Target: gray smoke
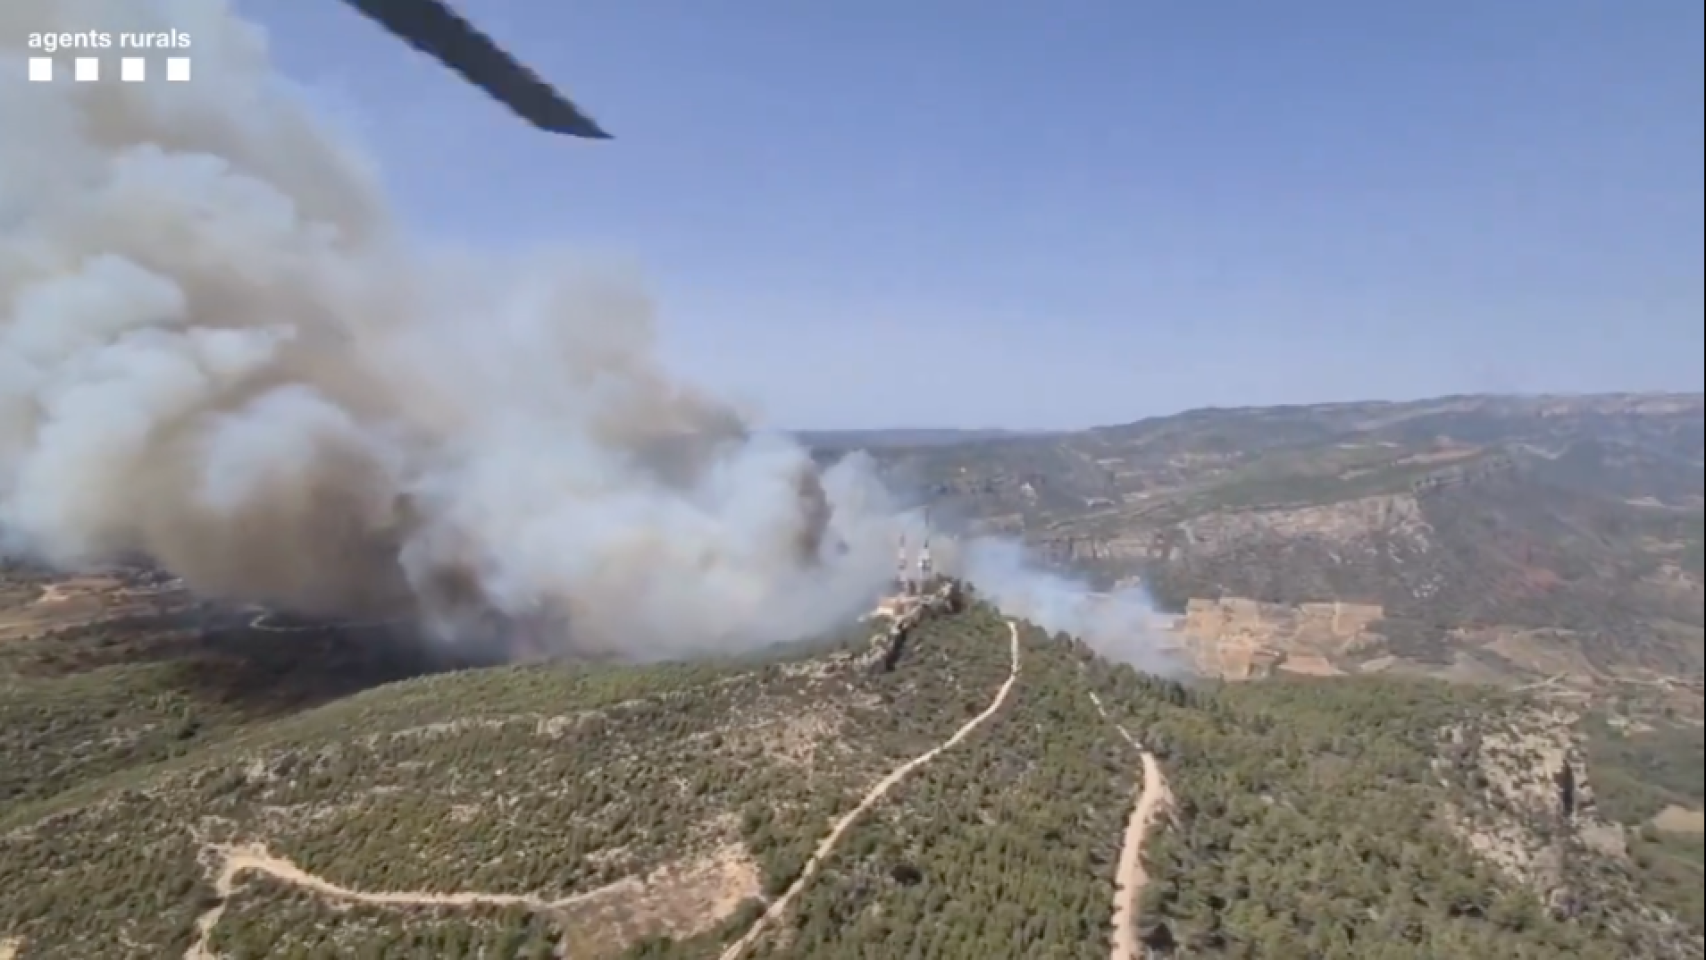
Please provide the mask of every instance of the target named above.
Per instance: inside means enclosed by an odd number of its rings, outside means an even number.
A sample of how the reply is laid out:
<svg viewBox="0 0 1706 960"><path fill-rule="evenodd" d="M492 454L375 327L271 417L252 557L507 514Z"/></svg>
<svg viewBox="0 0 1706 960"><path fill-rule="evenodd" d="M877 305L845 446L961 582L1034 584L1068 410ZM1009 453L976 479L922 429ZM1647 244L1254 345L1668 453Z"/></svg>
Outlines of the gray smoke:
<svg viewBox="0 0 1706 960"><path fill-rule="evenodd" d="M306 111L271 70L263 35L218 0L8 0L0 5L0 549L76 570L142 554L164 565L202 596L325 616L417 618L456 643L524 642L531 653L663 658L754 647L825 631L864 611L893 575L895 539L919 518L904 516L862 454L820 472L795 442L753 430L732 408L677 381L655 358L651 304L633 285L588 272L562 252L497 261L430 248L399 230L370 162ZM1078 584L1034 570L1010 543L941 541L942 569L965 574L1007 610L1084 636L1108 654L1154 668L1152 614L1141 596L1096 601ZM25 83L28 34L95 27L114 32L182 30L193 36L196 83Z"/></svg>
<svg viewBox="0 0 1706 960"><path fill-rule="evenodd" d="M1088 585L1065 574L1038 568L1025 554L1020 545L1008 540L975 536L960 544L949 545L948 563L1004 611L1029 620L1052 632L1064 632L1079 638L1103 657L1163 676L1183 676L1191 671L1186 660L1165 641L1166 618L1156 610L1145 589L1133 586L1105 593L1092 592Z"/></svg>
<svg viewBox="0 0 1706 960"><path fill-rule="evenodd" d="M586 271L560 252L500 263L428 248L399 230L370 164L302 108L271 70L262 34L217 0L10 0L0 8L0 525L7 549L74 570L140 554L156 559L204 596L337 616L421 616L450 638L480 636L505 622L549 626L551 651L658 658L762 644L821 630L861 610L889 577L894 511L862 460L818 471L797 444L752 430L729 407L678 382L655 359L652 310L642 290ZM88 29L187 31L193 38L197 83L24 83L28 33Z"/></svg>
<svg viewBox="0 0 1706 960"><path fill-rule="evenodd" d="M1097 593L1085 580L1039 565L1019 540L974 532L975 523L952 516L952 505L934 504L927 513L921 507L907 511L901 521L911 567L916 561L919 548L927 543L935 570L972 584L979 595L1010 615L1023 618L1053 633L1063 632L1082 640L1103 657L1158 675L1179 677L1193 672L1182 651L1168 640L1169 618L1157 610L1147 591L1140 584Z"/></svg>

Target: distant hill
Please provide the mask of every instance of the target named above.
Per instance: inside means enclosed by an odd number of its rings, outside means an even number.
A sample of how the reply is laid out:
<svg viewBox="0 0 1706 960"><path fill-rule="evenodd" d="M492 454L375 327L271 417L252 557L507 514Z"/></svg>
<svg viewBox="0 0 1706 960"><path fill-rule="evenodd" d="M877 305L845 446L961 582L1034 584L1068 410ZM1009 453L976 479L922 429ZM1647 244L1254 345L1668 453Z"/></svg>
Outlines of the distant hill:
<svg viewBox="0 0 1706 960"><path fill-rule="evenodd" d="M799 431L794 434L803 444L821 450L874 449L946 446L984 440L1045 436L1049 434L1039 431L1017 431L996 429L898 428L858 430Z"/></svg>
<svg viewBox="0 0 1706 960"><path fill-rule="evenodd" d="M1700 531L1703 481L1703 400L1700 394L1619 394L1572 397L1458 396L1425 401L1203 410L1073 433L876 450L880 462L907 487L925 490L941 516L966 518L974 527L1022 535L1042 555L1104 583L1143 581L1164 607L1184 614L1192 604L1244 601L1294 608L1311 603L1368 605L1378 613L1352 659L1482 678L1568 672L1599 678L1633 670L1699 676L1702 666ZM1284 643L1265 613L1244 632L1251 643ZM1197 636L1192 642L1219 644L1227 638Z"/></svg>

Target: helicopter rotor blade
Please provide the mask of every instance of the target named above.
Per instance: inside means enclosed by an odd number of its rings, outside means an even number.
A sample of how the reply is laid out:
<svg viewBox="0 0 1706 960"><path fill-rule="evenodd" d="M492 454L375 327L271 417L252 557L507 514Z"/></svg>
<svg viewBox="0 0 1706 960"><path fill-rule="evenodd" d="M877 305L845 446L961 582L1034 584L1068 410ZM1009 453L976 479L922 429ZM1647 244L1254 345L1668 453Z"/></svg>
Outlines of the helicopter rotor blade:
<svg viewBox="0 0 1706 960"><path fill-rule="evenodd" d="M462 76L541 130L587 139L612 140L611 135L572 102L442 0L344 0L393 34Z"/></svg>

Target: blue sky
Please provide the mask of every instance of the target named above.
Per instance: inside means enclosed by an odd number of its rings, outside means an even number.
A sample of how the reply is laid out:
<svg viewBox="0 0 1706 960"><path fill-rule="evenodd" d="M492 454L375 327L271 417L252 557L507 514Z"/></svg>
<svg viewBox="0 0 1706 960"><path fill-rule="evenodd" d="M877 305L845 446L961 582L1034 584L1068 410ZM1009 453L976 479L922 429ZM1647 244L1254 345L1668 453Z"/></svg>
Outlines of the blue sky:
<svg viewBox="0 0 1706 960"><path fill-rule="evenodd" d="M1118 422L1195 407L1422 396L1465 391L1702 390L1703 342L1703 9L1698 0L1452 0L1448 2L1036 0L461 0L461 9L585 105L618 139L594 144L539 134L333 0L240 4L271 30L279 64L326 95L379 154L401 211L423 230L484 246L568 243L641 270L658 299L667 357L683 373L795 427L964 426L1056 427Z"/></svg>

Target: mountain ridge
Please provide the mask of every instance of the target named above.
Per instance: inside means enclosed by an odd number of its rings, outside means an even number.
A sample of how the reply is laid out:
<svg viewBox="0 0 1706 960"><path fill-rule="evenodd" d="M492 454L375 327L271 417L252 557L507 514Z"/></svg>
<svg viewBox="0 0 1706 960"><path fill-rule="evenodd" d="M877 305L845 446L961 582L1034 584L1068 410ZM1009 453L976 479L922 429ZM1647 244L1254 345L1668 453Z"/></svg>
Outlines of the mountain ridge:
<svg viewBox="0 0 1706 960"><path fill-rule="evenodd" d="M393 682L296 714L192 732L159 761L102 773L49 797L0 808L0 852L20 880L0 911L0 935L22 945L20 956L434 956L827 957L864 955L1110 957L1129 939L1153 954L1364 957L1367 942L1389 943L1385 956L1700 956L1697 933L1662 904L1621 844L1632 829L1599 818L1594 771L1573 720L1551 707L1479 688L1380 678L1231 685L1179 684L1107 662L1083 644L972 602L897 621L909 635L896 646L884 617L767 659L653 666L544 665L474 668ZM5 673L9 711L60 702ZM1131 847L1133 811L1148 789L1141 851ZM1280 865L1331 867L1312 887ZM1230 912L1228 898L1247 886L1262 893ZM127 683L127 668L107 666L107 683Z"/></svg>
<svg viewBox="0 0 1706 960"><path fill-rule="evenodd" d="M867 619L748 656L687 662L498 665L448 656L394 624L291 622L199 602L148 569L67 578L17 564L0 571L0 846L10 896L0 898L0 943L14 958L509 957L673 958L1076 957L1422 958L1702 958L1700 504L1697 397L1506 404L1459 398L1403 408L1216 412L1094 432L872 449L872 458L947 524L1017 535L1045 562L1107 589L1147 592L1179 617L1163 640L1185 652L1201 675L1163 679L1106 659L1079 638L1011 618L971 592L893 599Z"/></svg>
<svg viewBox="0 0 1706 960"><path fill-rule="evenodd" d="M1382 642L1362 662L1391 656L1419 670L1525 680L1557 671L1528 655L1480 663L1487 646L1532 649L1535 631L1567 631L1580 641L1556 634L1584 680L1608 680L1631 671L1695 677L1701 672L1701 549L1703 398L1699 393L1625 393L1562 397L1457 396L1424 400L1199 410L1072 433L871 451L888 475L941 516L968 528L1022 538L1041 558L1106 588L1140 583L1164 610L1182 617L1193 604L1228 602L1276 605L1294 612L1312 603L1378 606ZM1285 646L1268 622L1259 643Z"/></svg>

